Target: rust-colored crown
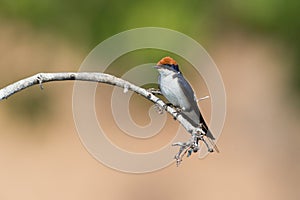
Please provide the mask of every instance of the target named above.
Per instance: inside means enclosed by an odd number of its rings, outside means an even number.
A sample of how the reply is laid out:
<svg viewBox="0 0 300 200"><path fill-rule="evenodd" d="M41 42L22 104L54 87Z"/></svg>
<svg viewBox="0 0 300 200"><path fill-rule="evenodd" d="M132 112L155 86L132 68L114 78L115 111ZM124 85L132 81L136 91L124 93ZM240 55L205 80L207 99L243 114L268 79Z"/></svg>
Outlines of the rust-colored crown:
<svg viewBox="0 0 300 200"><path fill-rule="evenodd" d="M170 57L168 56L163 58L156 64L159 65L177 65L177 62L173 59Z"/></svg>

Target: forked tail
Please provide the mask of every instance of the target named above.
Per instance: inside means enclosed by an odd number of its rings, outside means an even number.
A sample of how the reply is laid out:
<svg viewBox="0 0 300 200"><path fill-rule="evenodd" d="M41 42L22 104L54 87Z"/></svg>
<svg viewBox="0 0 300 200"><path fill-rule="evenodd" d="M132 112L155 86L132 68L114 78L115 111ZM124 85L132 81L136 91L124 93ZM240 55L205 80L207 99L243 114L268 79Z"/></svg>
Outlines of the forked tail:
<svg viewBox="0 0 300 200"><path fill-rule="evenodd" d="M205 122L203 125L202 123L202 128L204 129L203 131L205 132L205 136L206 136L210 144L214 150L218 153L220 153L220 152L217 146L214 141L215 139L215 138L210 130L206 124Z"/></svg>
<svg viewBox="0 0 300 200"><path fill-rule="evenodd" d="M221 153L220 152L217 146L213 140L211 138L207 137L209 142L213 148L217 153Z"/></svg>

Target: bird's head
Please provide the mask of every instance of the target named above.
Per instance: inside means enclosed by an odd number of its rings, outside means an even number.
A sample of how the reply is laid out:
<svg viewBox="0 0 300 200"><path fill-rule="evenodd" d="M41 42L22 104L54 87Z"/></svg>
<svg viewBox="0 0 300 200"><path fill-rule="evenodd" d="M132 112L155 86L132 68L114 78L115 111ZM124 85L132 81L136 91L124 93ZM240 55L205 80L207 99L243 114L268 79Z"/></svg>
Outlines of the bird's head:
<svg viewBox="0 0 300 200"><path fill-rule="evenodd" d="M176 61L170 57L165 57L163 58L159 61L155 67L157 68L159 72L168 73L168 72L171 73L180 73L179 67Z"/></svg>

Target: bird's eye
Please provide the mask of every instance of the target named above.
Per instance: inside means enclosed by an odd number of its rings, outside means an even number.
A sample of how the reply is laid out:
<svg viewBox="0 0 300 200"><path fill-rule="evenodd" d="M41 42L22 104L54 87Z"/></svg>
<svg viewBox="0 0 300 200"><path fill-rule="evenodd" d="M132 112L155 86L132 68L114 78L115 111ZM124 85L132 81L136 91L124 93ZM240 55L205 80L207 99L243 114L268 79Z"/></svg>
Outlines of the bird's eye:
<svg viewBox="0 0 300 200"><path fill-rule="evenodd" d="M173 68L177 71L179 71L179 69L178 65L173 65Z"/></svg>

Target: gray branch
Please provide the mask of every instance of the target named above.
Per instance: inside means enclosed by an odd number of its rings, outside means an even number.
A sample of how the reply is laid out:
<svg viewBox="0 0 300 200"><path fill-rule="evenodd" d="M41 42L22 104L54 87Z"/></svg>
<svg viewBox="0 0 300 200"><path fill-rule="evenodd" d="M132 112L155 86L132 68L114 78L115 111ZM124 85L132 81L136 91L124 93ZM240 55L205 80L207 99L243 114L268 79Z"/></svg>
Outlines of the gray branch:
<svg viewBox="0 0 300 200"><path fill-rule="evenodd" d="M149 100L155 104L163 108L186 129L191 135L191 139L187 142L179 142L174 144L174 146L180 146L180 149L178 153L175 157L178 165L181 161L183 156L188 150L190 155L192 151L196 152L198 149L198 141L201 140L205 142L203 136L206 134L198 127L194 127L173 108L169 106L159 98L152 93L159 94L159 92L152 90L147 90L143 88L137 86L129 82L111 75L103 73L95 73L89 72L73 73L68 72L64 73L40 73L13 83L1 89L0 90L0 101L7 98L16 93L31 86L39 84L42 90L43 88L42 83L54 81L62 81L69 80L86 81L104 83L120 87L129 90L133 91ZM181 153L185 151L182 155Z"/></svg>

